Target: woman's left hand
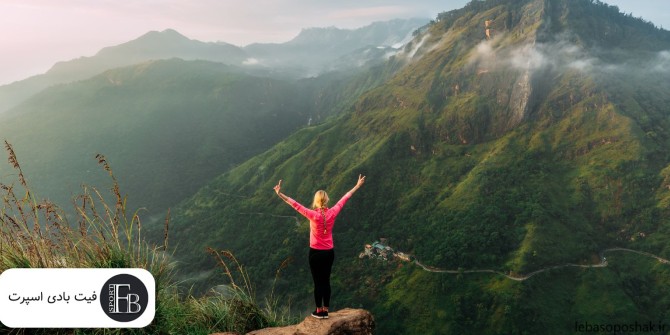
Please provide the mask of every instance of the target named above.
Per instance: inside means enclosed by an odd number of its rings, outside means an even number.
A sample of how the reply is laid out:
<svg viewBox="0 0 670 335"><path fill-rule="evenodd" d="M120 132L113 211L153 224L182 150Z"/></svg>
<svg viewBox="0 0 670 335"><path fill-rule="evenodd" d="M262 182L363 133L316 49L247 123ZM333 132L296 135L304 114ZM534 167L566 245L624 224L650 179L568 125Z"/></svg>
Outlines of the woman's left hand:
<svg viewBox="0 0 670 335"><path fill-rule="evenodd" d="M274 187L275 192L278 194L280 193L281 185L282 180L279 180L278 184Z"/></svg>

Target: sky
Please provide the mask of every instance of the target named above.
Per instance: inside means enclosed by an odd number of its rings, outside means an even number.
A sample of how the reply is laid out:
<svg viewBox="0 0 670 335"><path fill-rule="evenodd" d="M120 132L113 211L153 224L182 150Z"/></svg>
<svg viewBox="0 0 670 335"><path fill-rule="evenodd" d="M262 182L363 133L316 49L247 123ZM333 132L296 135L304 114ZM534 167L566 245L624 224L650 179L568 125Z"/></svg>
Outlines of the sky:
<svg viewBox="0 0 670 335"><path fill-rule="evenodd" d="M398 18L421 18L434 19L438 13L462 7L470 0L213 0L0 0L0 86L45 72L58 61L65 61L85 56L91 56L104 47L117 45L134 39L150 31L160 31L171 28L190 38L206 42L220 41L242 46L257 42L286 42L296 36L302 28L332 26L348 29L358 28L376 21L383 21ZM603 0L609 4L618 6L622 12L653 22L657 26L670 30L670 0Z"/></svg>

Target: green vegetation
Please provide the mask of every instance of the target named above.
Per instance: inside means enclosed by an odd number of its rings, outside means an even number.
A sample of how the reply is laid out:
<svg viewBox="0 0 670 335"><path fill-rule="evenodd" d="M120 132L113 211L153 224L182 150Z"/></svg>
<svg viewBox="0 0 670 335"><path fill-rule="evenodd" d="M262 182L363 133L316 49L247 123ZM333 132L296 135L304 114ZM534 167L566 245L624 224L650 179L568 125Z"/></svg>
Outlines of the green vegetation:
<svg viewBox="0 0 670 335"><path fill-rule="evenodd" d="M68 186L42 186L55 177L94 169L78 163L72 148L105 151L123 167L119 175L137 202L150 205L150 215L163 217L155 211L187 198L171 211L170 244L174 249L175 273L164 263L141 263L165 283L159 297L166 305L157 316L155 332L199 332L224 322L227 329L247 329L286 320L272 311L290 304L300 314L311 308L311 280L307 262L308 228L304 220L273 195L272 186L281 178L287 194L307 204L316 189L326 189L335 202L362 172L368 181L341 212L335 227L336 260L333 279L333 308L362 307L374 312L379 333L422 334L453 333L504 334L574 333L575 322L622 324L652 321L670 325L670 266L635 254L608 254L607 268L556 267L519 283L494 273L432 274L410 264L356 258L365 244L384 236L396 248L418 257L426 265L455 270L488 269L520 275L562 264L596 264L605 248L624 247L670 258L670 143L668 54L670 34L597 1L555 0L474 0L462 9L440 14L433 24L418 31L416 39L384 65L363 73L334 73L297 82L249 76L231 68L204 62L162 61L111 71L85 82L54 87L14 110L16 118L0 124L2 135L18 139L32 166L41 166L37 186L67 192ZM166 256L128 238L87 266L134 262L127 254ZM220 265L237 293L232 301L219 295L196 298L221 283ZM38 258L15 252L7 266L42 266ZM162 225L154 223L142 234L161 245ZM171 274L190 289L185 299L174 286ZM253 303L255 296L268 296L269 312ZM485 41L484 21L492 20L493 38ZM100 230L114 237L114 220ZM252 291L247 278L265 278ZM81 236L65 231L73 242ZM128 228L139 224L132 215ZM36 203L28 197L23 207Z"/></svg>
<svg viewBox="0 0 670 335"><path fill-rule="evenodd" d="M76 200L75 209L78 215L76 223L67 221L62 210L51 202L39 199L29 188L12 147L4 142L19 184L0 184L3 201L0 220L0 273L6 269L31 267L40 268L144 268L151 272L156 281L156 314L153 322L143 329L89 329L41 329L33 330L9 329L0 324L0 333L18 334L208 334L219 331L230 331L243 332L270 326L282 325L293 321L272 296L263 309L257 302L250 280L244 269L231 253L212 250L229 281L225 292L211 292L207 296L199 297L181 292L175 281L167 243L168 225L167 218L164 244L159 246L148 244L143 238L141 221L138 213L126 214L125 199L121 195L118 184L106 159L99 155L98 162L109 174L113 182L112 193L115 200L113 204L106 202L97 189L86 186ZM238 275L243 278L242 284L238 285L239 280ZM228 264L236 267L231 270Z"/></svg>
<svg viewBox="0 0 670 335"><path fill-rule="evenodd" d="M194 193L209 180L262 152L312 120L312 124L320 123L341 110L334 107L354 100L365 88L380 84L376 78L387 72L381 67L365 78L350 82L351 74L343 74L299 81L275 79L251 76L236 68L215 63L172 59L147 63L109 71L85 81L52 87L11 111L0 116L0 134L16 147L37 192L58 203L68 203L84 181L91 185L101 185L105 179L88 157L96 152L105 152L113 163L122 188L130 193L128 208L145 208L151 221L159 221L165 211ZM0 175L10 173L7 167L0 166Z"/></svg>
<svg viewBox="0 0 670 335"><path fill-rule="evenodd" d="M337 261L334 272L334 307L363 306L375 313L380 333L519 333L572 333L576 321L619 323L661 321L670 324L667 277L669 266L631 255L612 255L609 268L549 270L518 284L493 274L441 275L398 263L379 264L356 258L364 244L385 236L397 250L407 251L429 265L451 269L494 269L502 272L525 273L564 263L592 264L602 249L619 246L668 256L668 156L667 97L660 91L668 87L667 75L652 71L631 75L627 60L654 60L656 48L600 58L608 50L590 48L590 43L575 43L581 54L564 60L549 52L570 46L571 36L592 41L578 29L573 36L569 20L579 20L580 6L602 6L597 2L499 1L473 2L461 10L447 13L417 37L433 43L417 49L417 56L384 85L364 93L347 113L321 125L300 130L270 149L215 179L175 210L174 227L180 242L181 276L191 279L199 290L209 287L211 261L198 256L206 245L233 250L254 276L270 278L276 263L291 258L277 289L308 308L310 279L306 262L307 235L304 221L274 198L271 187L281 178L287 194L307 203L316 189L326 188L334 200L341 195L360 172L367 176L367 183L342 212L335 229ZM622 19L620 24L647 42L625 47L642 48L648 44L667 46L667 33L642 34L651 27L638 28L638 20ZM591 60L591 66L606 66L612 61L622 62L608 71L584 70L571 63L576 56ZM495 20L498 38L483 46L483 23L487 19Z"/></svg>

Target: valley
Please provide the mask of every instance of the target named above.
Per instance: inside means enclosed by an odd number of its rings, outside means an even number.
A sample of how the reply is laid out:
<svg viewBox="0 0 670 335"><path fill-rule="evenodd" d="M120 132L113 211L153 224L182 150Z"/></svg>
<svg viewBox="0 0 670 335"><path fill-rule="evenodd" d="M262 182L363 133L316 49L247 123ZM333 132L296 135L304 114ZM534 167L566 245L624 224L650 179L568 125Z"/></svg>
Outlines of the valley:
<svg viewBox="0 0 670 335"><path fill-rule="evenodd" d="M334 200L346 192L359 174L366 175L366 183L344 207L334 228L333 309L362 308L373 312L380 334L563 334L573 332L577 320L596 324L657 321L670 325L670 264L670 32L597 0L474 0L459 9L442 12L432 21L411 20L380 23L355 30L307 29L287 44L257 44L242 48L191 41L175 31L152 32L136 40L104 50L89 59L60 64L42 77L0 88L0 94L14 97L0 107L0 135L13 145L29 182L39 196L65 205L84 182L106 191L110 176L96 165L95 154L102 153L110 162L130 210L144 217L142 237L160 246L169 235L165 250L180 288L198 296L229 286L236 276L222 270L216 255L233 255L257 300L270 296L285 303L293 315L305 316L311 308L311 279L307 258L310 225L277 198L272 189L279 179L287 193L306 204L317 189L326 189ZM403 254L404 261L358 257L361 246L382 235ZM129 52L149 42L160 55ZM107 54L119 57L111 68L101 65ZM0 166L0 176L15 176L12 166ZM169 57L169 46L181 50Z"/></svg>

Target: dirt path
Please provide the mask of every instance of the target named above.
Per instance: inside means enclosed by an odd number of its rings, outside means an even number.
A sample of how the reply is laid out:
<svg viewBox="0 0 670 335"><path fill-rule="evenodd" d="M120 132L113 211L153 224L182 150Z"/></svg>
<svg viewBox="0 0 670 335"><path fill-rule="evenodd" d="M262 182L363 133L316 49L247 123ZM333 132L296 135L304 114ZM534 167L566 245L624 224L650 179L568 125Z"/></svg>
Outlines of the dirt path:
<svg viewBox="0 0 670 335"><path fill-rule="evenodd" d="M637 254L656 259L663 264L670 264L670 261L659 256L650 253L624 248L609 248L600 252L600 256L601 262L597 264L586 264L588 265L569 263L552 266L540 269L527 274L509 274L490 269L474 270L449 270L436 268L425 265L414 259L414 263L429 272L454 274L473 273L494 273L505 277L511 280L520 281L525 281L533 276L543 272L555 269L569 267L596 268L607 267L608 264L604 256L608 253L613 252L628 252Z"/></svg>

